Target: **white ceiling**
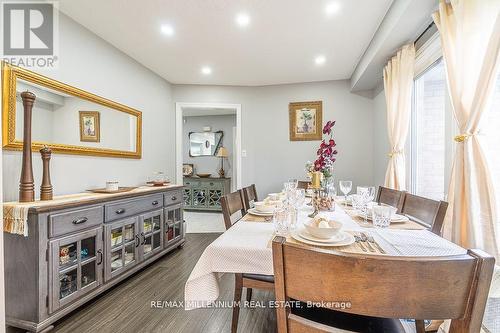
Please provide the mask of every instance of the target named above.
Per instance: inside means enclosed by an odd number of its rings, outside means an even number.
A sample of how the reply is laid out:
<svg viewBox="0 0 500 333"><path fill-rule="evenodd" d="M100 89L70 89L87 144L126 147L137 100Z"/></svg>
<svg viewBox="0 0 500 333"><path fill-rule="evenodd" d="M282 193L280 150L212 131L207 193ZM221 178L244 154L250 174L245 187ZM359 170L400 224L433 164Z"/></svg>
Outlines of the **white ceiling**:
<svg viewBox="0 0 500 333"><path fill-rule="evenodd" d="M250 86L343 79L349 79L391 4L392 0L150 0L146 1L132 0L61 0L59 4L60 10L96 34L172 83L181 84L209 84ZM252 21L245 29L235 25L236 14L246 12ZM340 12L331 16L326 15L325 7L333 1L340 2ZM171 24L176 33L171 37L160 34L161 24ZM322 66L315 65L314 58L321 54L327 58ZM201 75L201 66L211 66L212 75Z"/></svg>
<svg viewBox="0 0 500 333"><path fill-rule="evenodd" d="M214 116L221 115L236 115L236 109L219 109L215 108L197 107L184 107L183 109L182 107L183 115L184 116L211 116L216 115Z"/></svg>

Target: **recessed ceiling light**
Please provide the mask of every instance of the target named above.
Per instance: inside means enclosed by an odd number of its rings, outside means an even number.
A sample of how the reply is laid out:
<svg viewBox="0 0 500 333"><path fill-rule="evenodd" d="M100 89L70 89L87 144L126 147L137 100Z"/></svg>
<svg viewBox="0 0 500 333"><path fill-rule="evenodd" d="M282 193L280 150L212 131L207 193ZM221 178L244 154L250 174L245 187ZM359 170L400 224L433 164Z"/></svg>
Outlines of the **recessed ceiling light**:
<svg viewBox="0 0 500 333"><path fill-rule="evenodd" d="M202 74L207 75L211 74L212 73L212 69L210 67L206 66L203 66L201 70Z"/></svg>
<svg viewBox="0 0 500 333"><path fill-rule="evenodd" d="M326 60L325 56L321 55L317 56L314 60L316 65L321 65L325 63L326 61Z"/></svg>
<svg viewBox="0 0 500 333"><path fill-rule="evenodd" d="M244 27L248 25L249 25L250 21L250 17L246 14L245 13L241 13L236 16L236 22L239 26Z"/></svg>
<svg viewBox="0 0 500 333"><path fill-rule="evenodd" d="M172 26L167 24L163 24L161 27L161 32L165 35L169 36L173 36L175 32Z"/></svg>
<svg viewBox="0 0 500 333"><path fill-rule="evenodd" d="M334 2L330 2L325 8L325 11L328 16L331 16L339 12L341 7L340 3L336 1L332 1Z"/></svg>

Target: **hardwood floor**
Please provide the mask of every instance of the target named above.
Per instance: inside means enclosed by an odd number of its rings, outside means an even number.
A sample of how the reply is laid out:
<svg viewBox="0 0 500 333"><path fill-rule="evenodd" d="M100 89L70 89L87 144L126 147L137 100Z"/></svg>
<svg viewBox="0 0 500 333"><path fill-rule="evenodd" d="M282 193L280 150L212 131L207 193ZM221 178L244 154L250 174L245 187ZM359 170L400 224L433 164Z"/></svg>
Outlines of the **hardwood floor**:
<svg viewBox="0 0 500 333"><path fill-rule="evenodd" d="M183 332L187 333L208 332L230 332L231 316L232 310L228 308L221 309L217 308L186 311L182 308L173 308L163 309L151 308L151 302L156 300L167 301L184 301L184 285L192 269L203 251L219 234L186 234L187 241L183 249L177 250L154 263L144 270L124 281L55 324L53 332L61 333L66 332L118 332L122 333L133 332L167 332L172 333ZM238 332L276 332L275 323L275 310L268 308L242 308L240 312L239 327ZM232 300L234 284L234 276L226 273L221 280L221 300L228 301ZM272 293L254 290L253 301L266 301L275 297Z"/></svg>

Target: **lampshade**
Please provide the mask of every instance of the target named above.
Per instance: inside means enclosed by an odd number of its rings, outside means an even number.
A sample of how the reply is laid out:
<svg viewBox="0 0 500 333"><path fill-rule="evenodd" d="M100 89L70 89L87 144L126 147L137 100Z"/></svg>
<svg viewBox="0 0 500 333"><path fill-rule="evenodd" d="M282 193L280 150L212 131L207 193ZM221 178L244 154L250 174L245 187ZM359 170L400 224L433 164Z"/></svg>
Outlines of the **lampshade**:
<svg viewBox="0 0 500 333"><path fill-rule="evenodd" d="M220 157L228 157L228 151L225 147L221 146L218 151L217 155L215 156Z"/></svg>

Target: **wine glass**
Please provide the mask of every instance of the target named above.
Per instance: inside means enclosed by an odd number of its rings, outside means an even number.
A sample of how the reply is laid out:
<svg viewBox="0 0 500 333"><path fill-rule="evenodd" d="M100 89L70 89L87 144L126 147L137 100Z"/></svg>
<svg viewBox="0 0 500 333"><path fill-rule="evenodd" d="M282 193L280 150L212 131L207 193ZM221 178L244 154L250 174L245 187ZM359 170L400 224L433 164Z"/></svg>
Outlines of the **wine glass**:
<svg viewBox="0 0 500 333"><path fill-rule="evenodd" d="M367 219L368 211L369 211L368 207L375 198L375 187L371 186L358 186L357 189L357 194L361 196L363 203L364 208L363 210L365 219L365 223L367 223Z"/></svg>
<svg viewBox="0 0 500 333"><path fill-rule="evenodd" d="M347 205L347 196L350 192L352 189L352 181L339 181L339 186L341 191L344 195L344 203L346 207Z"/></svg>
<svg viewBox="0 0 500 333"><path fill-rule="evenodd" d="M290 189L297 189L298 184L298 180L296 179L290 178L292 179L288 179L288 183L290 184Z"/></svg>

